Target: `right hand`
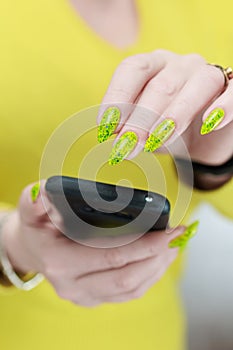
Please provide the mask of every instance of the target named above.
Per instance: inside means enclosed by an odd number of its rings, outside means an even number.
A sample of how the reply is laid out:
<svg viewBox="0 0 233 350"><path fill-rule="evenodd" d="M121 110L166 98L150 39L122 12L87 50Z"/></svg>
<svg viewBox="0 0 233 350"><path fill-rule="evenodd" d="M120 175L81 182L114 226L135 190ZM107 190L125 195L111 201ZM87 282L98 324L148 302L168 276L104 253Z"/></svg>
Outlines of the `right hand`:
<svg viewBox="0 0 233 350"><path fill-rule="evenodd" d="M41 272L50 282L59 296L81 306L94 306L108 302L114 303L127 301L140 297L154 284L159 280L176 257L178 252L177 248L170 249L167 243L184 232L184 227L177 228L168 235L162 231L148 233L134 242L117 248L94 248L85 246L70 240L60 233L50 220L42 203L41 194L37 198L36 202L32 202L30 194L32 185L28 185L22 193L17 211L12 212L4 226L3 233L3 243L12 264L17 271L26 272L30 271ZM39 192L46 196L43 182Z"/></svg>

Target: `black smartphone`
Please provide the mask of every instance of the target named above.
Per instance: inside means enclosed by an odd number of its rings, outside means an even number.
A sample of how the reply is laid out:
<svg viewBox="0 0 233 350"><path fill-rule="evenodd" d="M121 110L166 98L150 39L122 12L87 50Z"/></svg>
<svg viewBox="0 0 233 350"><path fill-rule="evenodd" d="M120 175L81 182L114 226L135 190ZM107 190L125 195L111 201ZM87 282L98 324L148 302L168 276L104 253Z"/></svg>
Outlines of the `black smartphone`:
<svg viewBox="0 0 233 350"><path fill-rule="evenodd" d="M157 230L162 230L166 228L169 219L170 205L168 199L161 195L153 192L105 183L64 176L53 176L47 180L45 188L48 197L62 217L63 221L63 232L70 238L76 241L82 240L86 238L107 236L110 237L122 235L142 233Z"/></svg>

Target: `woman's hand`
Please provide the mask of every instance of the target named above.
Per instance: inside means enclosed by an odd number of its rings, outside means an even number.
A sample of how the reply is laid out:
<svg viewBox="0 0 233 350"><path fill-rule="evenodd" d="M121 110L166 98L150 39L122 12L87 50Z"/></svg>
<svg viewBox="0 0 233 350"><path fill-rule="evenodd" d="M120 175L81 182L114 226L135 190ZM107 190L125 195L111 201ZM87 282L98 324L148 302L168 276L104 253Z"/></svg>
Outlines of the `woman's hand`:
<svg viewBox="0 0 233 350"><path fill-rule="evenodd" d="M105 249L101 248L93 248L81 245L70 240L58 231L49 218L42 203L42 193L43 201L46 196L43 183L39 195L34 203L31 199L31 191L32 185L28 186L22 193L18 209L11 214L3 229L3 243L12 264L16 270L24 273L30 271L41 272L51 283L59 296L82 306L93 306L108 302L124 302L142 296L152 285L158 281L176 257L178 249L168 247L169 242L183 233L184 228L180 227L176 229L169 235L162 232L153 232L145 235L133 243L116 248ZM46 207L50 210L48 201Z"/></svg>
<svg viewBox="0 0 233 350"><path fill-rule="evenodd" d="M190 154L193 160L211 165L219 165L231 158L233 151L233 79L229 80L229 86L225 89L224 74L220 69L212 65L208 65L202 57L196 54L180 55L164 50L158 50L151 53L141 54L127 58L117 68L107 91L98 117L99 129L98 140L103 143L114 131L117 137L109 160L110 164L116 164L126 158L130 159L137 155L143 148L149 152L153 152L157 149L167 152L163 144L170 145L175 156L180 156L180 150L176 143L178 135L182 135ZM134 104L130 108L129 104Z"/></svg>

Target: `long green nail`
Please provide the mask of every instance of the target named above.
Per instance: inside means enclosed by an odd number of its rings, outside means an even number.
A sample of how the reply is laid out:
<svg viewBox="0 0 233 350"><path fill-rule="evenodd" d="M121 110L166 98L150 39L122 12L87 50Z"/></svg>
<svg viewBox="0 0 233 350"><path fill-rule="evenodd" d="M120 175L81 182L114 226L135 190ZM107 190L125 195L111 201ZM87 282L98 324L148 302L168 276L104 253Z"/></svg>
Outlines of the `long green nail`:
<svg viewBox="0 0 233 350"><path fill-rule="evenodd" d="M119 122L120 118L120 112L119 108L115 107L109 107L104 113L101 120L100 124L98 128L98 134L97 138L99 143L101 143L107 140L114 132Z"/></svg>
<svg viewBox="0 0 233 350"><path fill-rule="evenodd" d="M171 119L165 119L164 121L160 123L146 141L144 149L145 152L153 152L157 149L161 147L167 139L171 136L175 129L175 122Z"/></svg>
<svg viewBox="0 0 233 350"><path fill-rule="evenodd" d="M185 248L188 242L196 233L198 228L199 222L200 221L195 221L195 222L188 226L183 234L173 240L169 243L169 248L171 248L180 247L181 249Z"/></svg>
<svg viewBox="0 0 233 350"><path fill-rule="evenodd" d="M37 183L32 187L31 192L31 198L33 202L35 202L39 194L40 190L40 183Z"/></svg>
<svg viewBox="0 0 233 350"><path fill-rule="evenodd" d="M136 134L133 132L125 132L119 139L113 148L111 154L110 153L109 163L110 165L114 165L121 162L123 160L129 155L134 148L136 144L138 139Z"/></svg>
<svg viewBox="0 0 233 350"><path fill-rule="evenodd" d="M224 110L220 108L217 108L213 110L204 121L202 125L200 133L201 133L201 135L207 134L211 132L220 124L223 119L225 115L225 114Z"/></svg>

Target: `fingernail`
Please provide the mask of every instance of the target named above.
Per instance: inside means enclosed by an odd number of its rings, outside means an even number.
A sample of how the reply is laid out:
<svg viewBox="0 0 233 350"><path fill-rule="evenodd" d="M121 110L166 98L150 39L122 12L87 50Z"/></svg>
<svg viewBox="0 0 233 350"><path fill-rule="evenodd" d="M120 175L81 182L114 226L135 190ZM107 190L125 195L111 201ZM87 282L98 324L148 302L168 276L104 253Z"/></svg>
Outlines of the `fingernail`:
<svg viewBox="0 0 233 350"><path fill-rule="evenodd" d="M188 242L197 232L199 221L195 221L195 222L188 226L183 234L173 240L169 243L169 248L171 248L180 247L181 249L185 248Z"/></svg>
<svg viewBox="0 0 233 350"><path fill-rule="evenodd" d="M220 124L223 119L225 114L223 109L219 108L217 108L213 110L204 121L202 125L200 133L203 135L207 134L211 132Z"/></svg>
<svg viewBox="0 0 233 350"><path fill-rule="evenodd" d="M119 139L113 148L111 154L110 153L109 163L110 165L114 165L124 160L131 152L134 149L138 139L137 135L133 132L125 132Z"/></svg>
<svg viewBox="0 0 233 350"><path fill-rule="evenodd" d="M99 143L101 143L107 140L114 132L120 120L120 112L119 108L115 107L109 107L104 113L102 117L101 121L98 128L98 134L97 138Z"/></svg>
<svg viewBox="0 0 233 350"><path fill-rule="evenodd" d="M39 194L40 190L40 183L35 183L37 184L34 184L31 190L31 198L33 202L35 202Z"/></svg>
<svg viewBox="0 0 233 350"><path fill-rule="evenodd" d="M146 141L144 149L145 152L153 152L157 149L161 147L168 139L171 136L175 129L175 122L171 119L165 119L164 121L160 123L148 138Z"/></svg>

